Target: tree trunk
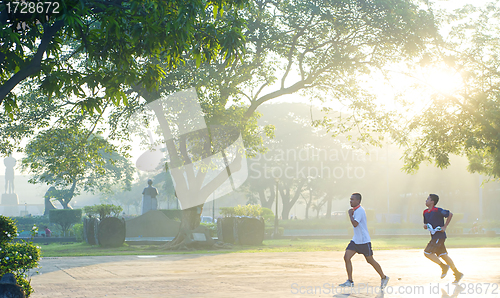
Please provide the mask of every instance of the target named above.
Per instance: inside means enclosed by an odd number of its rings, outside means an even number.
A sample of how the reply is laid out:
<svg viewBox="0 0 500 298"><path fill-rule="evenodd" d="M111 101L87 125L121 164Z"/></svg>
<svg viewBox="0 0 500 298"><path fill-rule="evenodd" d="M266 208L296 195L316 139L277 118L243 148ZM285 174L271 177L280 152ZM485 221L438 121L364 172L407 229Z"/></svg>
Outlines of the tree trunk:
<svg viewBox="0 0 500 298"><path fill-rule="evenodd" d="M283 205L282 214L282 218L284 219L288 219L289 217L289 213L292 208L299 198L302 191L302 189L306 181L300 181L298 183L294 193L293 198L291 192L292 187L290 186L285 186L280 188L280 192L282 200L282 207Z"/></svg>
<svg viewBox="0 0 500 298"><path fill-rule="evenodd" d="M164 246L165 249L172 250L187 250L189 249L188 245L192 242L191 237L193 230L200 226L201 218L201 214L203 209L203 205L199 205L194 207L182 210L181 223L179 231L176 237L169 243Z"/></svg>
<svg viewBox="0 0 500 298"><path fill-rule="evenodd" d="M289 214L292 207L292 205L288 204L285 206L285 204L283 204L282 217L282 218L286 220L287 219L289 219Z"/></svg>
<svg viewBox="0 0 500 298"><path fill-rule="evenodd" d="M272 186L268 188L270 189L270 194L269 199L265 198L267 197L265 189L262 189L258 191L259 197L261 204L261 206L265 208L272 209L273 201L274 203L275 193L275 188L276 187Z"/></svg>
<svg viewBox="0 0 500 298"><path fill-rule="evenodd" d="M69 203L72 199L74 195L74 192L76 188L77 179L73 180L72 187L68 190L61 190L61 198L58 199L63 207L63 209L73 209L69 204Z"/></svg>
<svg viewBox="0 0 500 298"><path fill-rule="evenodd" d="M332 200L333 199L329 198L327 200L327 206L326 217L327 219L331 219L332 205Z"/></svg>
<svg viewBox="0 0 500 298"><path fill-rule="evenodd" d="M69 201L63 200L64 199L59 199L59 201L63 207L63 209L74 209L69 205Z"/></svg>
<svg viewBox="0 0 500 298"><path fill-rule="evenodd" d="M305 199L305 196L304 198L305 204L306 202L305 211L305 219L308 219L309 209L310 209L313 202L312 195L312 190L313 189L309 188L309 200Z"/></svg>

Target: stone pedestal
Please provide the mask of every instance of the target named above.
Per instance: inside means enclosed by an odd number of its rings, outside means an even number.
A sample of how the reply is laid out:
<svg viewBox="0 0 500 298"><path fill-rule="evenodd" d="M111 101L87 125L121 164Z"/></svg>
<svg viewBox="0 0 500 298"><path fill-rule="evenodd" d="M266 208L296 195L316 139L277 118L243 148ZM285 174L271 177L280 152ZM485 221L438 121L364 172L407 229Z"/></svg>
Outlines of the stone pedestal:
<svg viewBox="0 0 500 298"><path fill-rule="evenodd" d="M9 194L5 193L3 195L2 193L1 204L4 205L17 205L19 204L18 195L14 193Z"/></svg>
<svg viewBox="0 0 500 298"><path fill-rule="evenodd" d="M9 194L4 193L6 194L2 194L1 200L2 210L2 215L7 216L20 216L19 207L19 202L17 194L13 193Z"/></svg>

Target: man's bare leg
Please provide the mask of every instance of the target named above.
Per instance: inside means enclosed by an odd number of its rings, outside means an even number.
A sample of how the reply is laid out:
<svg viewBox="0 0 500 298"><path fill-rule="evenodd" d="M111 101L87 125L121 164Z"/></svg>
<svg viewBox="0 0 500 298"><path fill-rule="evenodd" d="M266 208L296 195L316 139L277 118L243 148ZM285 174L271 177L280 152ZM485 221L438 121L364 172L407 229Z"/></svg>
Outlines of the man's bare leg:
<svg viewBox="0 0 500 298"><path fill-rule="evenodd" d="M454 272L455 280L453 283L458 283L463 278L464 274L458 271L452 260L447 254L444 254L440 256L448 265L453 271Z"/></svg>
<svg viewBox="0 0 500 298"><path fill-rule="evenodd" d="M459 273L459 272L454 264L454 263L450 257L446 254L444 254L440 256L450 267L455 274Z"/></svg>
<svg viewBox="0 0 500 298"><path fill-rule="evenodd" d="M377 261L372 257L374 256L365 256L366 261L371 265L373 266L373 267L377 272L380 276L382 280L383 279L386 277L381 267Z"/></svg>
<svg viewBox="0 0 500 298"><path fill-rule="evenodd" d="M445 265L440 261L438 256L437 256L433 253L424 253L425 256L432 261L437 264L441 267Z"/></svg>
<svg viewBox="0 0 500 298"><path fill-rule="evenodd" d="M354 250L346 250L345 253L344 257L345 265L347 273L348 279L349 281L353 281L352 274L353 271L351 259L356 253Z"/></svg>

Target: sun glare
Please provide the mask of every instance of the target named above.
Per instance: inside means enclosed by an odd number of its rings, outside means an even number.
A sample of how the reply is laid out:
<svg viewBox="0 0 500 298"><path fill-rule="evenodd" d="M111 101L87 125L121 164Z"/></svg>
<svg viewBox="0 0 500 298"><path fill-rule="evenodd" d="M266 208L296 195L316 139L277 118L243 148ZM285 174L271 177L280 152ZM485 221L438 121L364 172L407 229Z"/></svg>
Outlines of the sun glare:
<svg viewBox="0 0 500 298"><path fill-rule="evenodd" d="M459 90L463 85L463 81L461 76L459 73L449 70L436 67L429 67L422 70L421 79L424 84L431 88L430 92L436 92L448 95L452 94Z"/></svg>

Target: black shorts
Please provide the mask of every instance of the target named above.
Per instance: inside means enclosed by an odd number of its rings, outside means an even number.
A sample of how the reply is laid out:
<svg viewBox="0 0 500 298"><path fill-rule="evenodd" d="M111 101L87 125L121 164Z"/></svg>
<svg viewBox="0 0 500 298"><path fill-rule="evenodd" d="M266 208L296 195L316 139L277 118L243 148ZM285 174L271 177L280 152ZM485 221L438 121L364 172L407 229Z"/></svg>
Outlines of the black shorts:
<svg viewBox="0 0 500 298"><path fill-rule="evenodd" d="M371 242L366 243L362 244L356 244L351 240L346 249L347 250L352 250L356 252L356 253L363 254L365 257L374 255L373 254L372 248L371 246Z"/></svg>
<svg viewBox="0 0 500 298"><path fill-rule="evenodd" d="M435 253L438 256L440 256L448 253L447 252L444 242L445 243L446 238L439 238L437 239L431 239L427 245L424 251L424 253L429 254Z"/></svg>

